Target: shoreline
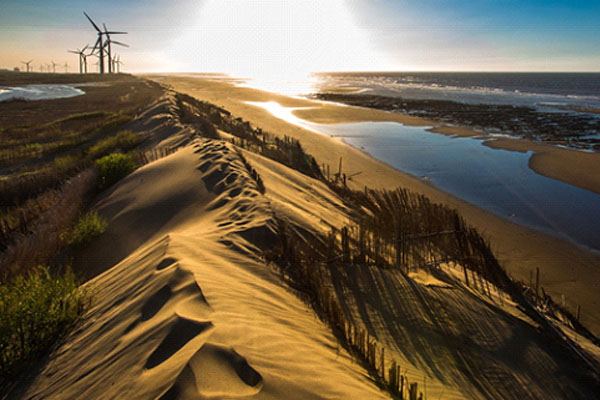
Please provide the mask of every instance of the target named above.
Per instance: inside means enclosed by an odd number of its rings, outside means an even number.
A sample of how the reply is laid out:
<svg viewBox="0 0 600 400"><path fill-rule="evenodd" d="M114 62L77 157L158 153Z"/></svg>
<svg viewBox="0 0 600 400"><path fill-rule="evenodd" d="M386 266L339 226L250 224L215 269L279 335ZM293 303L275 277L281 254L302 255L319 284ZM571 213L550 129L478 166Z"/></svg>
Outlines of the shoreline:
<svg viewBox="0 0 600 400"><path fill-rule="evenodd" d="M573 309L579 304L582 309L582 321L594 332L600 332L600 257L568 242L509 221L474 206L394 168L347 144L288 123L271 115L268 111L246 104L247 101L275 101L286 107L312 107L311 109L297 110L294 115L312 122L396 121L411 125L432 126L431 122L416 118L377 110L319 103L314 101L294 98L250 88L237 87L230 83L196 78L160 75L161 81L170 85L176 90L223 107L233 114L251 122L255 126L280 136L287 135L299 140L308 153L313 155L318 162L336 166L340 157L344 160L344 170L349 175L359 172L349 183L353 189L362 189L367 185L373 189L403 187L430 197L433 201L445 204L457 209L469 222L491 241L493 249L501 262L515 278L527 281L532 271L539 266L541 273L541 283L547 292L556 298L566 295L569 309ZM456 134L456 129L452 129L452 134Z"/></svg>

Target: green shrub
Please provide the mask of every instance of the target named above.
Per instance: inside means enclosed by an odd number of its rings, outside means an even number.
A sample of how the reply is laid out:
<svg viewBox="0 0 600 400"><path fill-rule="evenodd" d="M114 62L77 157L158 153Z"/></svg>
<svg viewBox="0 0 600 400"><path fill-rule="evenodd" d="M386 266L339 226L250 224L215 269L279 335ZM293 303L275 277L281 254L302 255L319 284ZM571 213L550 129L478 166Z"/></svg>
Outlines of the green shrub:
<svg viewBox="0 0 600 400"><path fill-rule="evenodd" d="M118 149L125 151L132 149L139 144L141 140L137 135L130 131L126 130L120 132L116 135L100 141L88 149L88 157L91 159L95 159L106 155Z"/></svg>
<svg viewBox="0 0 600 400"><path fill-rule="evenodd" d="M69 245L76 247L82 247L90 243L92 239L102 234L106 230L107 222L95 212L89 212L80 217L74 228L70 233L68 239Z"/></svg>
<svg viewBox="0 0 600 400"><path fill-rule="evenodd" d="M0 286L0 388L9 384L10 379L18 375L32 361L38 359L48 352L57 341L71 330L90 304L89 294L84 290L78 288L78 284L73 273L69 271L57 276L52 276L47 268L39 267L25 276L19 276L9 283Z"/></svg>
<svg viewBox="0 0 600 400"><path fill-rule="evenodd" d="M112 185L136 169L136 165L131 156L118 153L114 153L103 157L96 161L96 165L99 171L99 186L101 190Z"/></svg>

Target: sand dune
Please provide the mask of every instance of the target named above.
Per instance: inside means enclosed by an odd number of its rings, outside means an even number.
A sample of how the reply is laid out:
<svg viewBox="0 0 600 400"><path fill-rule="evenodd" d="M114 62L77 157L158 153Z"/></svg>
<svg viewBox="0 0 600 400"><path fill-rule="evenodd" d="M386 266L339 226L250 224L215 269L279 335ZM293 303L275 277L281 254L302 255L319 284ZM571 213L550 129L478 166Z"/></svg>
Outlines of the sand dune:
<svg viewBox="0 0 600 400"><path fill-rule="evenodd" d="M387 398L338 344L328 328L317 319L308 307L282 285L279 278L259 258L255 248L268 246L272 238L272 211L268 198L262 196L232 146L223 142L200 139L170 156L139 169L119 184L98 203L97 210L109 220L109 229L87 254L90 266L99 275L86 284L93 292L96 300L85 321L54 353L44 369L28 388L23 398L46 399L99 398L179 399L214 398L303 399ZM311 184L290 171L287 179L305 188Z"/></svg>

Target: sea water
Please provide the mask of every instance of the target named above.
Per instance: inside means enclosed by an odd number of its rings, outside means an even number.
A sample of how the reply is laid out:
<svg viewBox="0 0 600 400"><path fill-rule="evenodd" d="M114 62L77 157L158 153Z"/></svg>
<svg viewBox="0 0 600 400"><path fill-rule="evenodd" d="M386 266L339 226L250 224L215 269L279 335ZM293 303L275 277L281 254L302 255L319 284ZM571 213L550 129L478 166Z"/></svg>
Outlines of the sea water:
<svg viewBox="0 0 600 400"><path fill-rule="evenodd" d="M488 72L339 72L337 73L317 73L308 75L300 79L276 80L244 80L244 85L289 95L306 95L335 88L346 89L354 89L361 93L421 100L446 100L465 103L524 106L534 107L543 111L557 110L554 106L570 106L576 108L600 109L600 73L526 73L518 72L510 73Z"/></svg>

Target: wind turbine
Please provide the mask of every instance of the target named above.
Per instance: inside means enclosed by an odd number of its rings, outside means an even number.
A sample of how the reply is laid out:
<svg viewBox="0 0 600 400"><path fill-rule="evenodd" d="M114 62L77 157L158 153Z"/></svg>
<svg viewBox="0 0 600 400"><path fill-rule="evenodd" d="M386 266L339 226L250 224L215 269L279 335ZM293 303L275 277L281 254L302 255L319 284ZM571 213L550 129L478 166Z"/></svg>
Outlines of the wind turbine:
<svg viewBox="0 0 600 400"><path fill-rule="evenodd" d="M68 73L69 67L67 62L66 61L64 65L65 71L65 73Z"/></svg>
<svg viewBox="0 0 600 400"><path fill-rule="evenodd" d="M71 53L78 54L79 56L79 66L80 74L83 73L87 73L87 55L83 52L89 47L89 43L82 49L73 50L69 50L67 51Z"/></svg>
<svg viewBox="0 0 600 400"><path fill-rule="evenodd" d="M108 67L109 71L107 72L112 73L114 70L114 65L111 53L111 44L115 43L113 44L119 45L125 47L129 47L128 45L117 41L112 40L110 37L111 34L127 34L127 32L122 32L108 31L106 26L103 22L104 33L106 37L105 47L106 46L107 47L108 63Z"/></svg>
<svg viewBox="0 0 600 400"><path fill-rule="evenodd" d="M21 63L26 65L26 72L30 72L30 65L33 60L30 60L25 62L21 61Z"/></svg>
<svg viewBox="0 0 600 400"><path fill-rule="evenodd" d="M56 73L56 66L57 64L53 61L51 61L53 72L54 73Z"/></svg>
<svg viewBox="0 0 600 400"><path fill-rule="evenodd" d="M114 61L115 65L116 66L112 68L115 69L116 69L117 73L120 73L120 66L125 64L121 61L120 60L120 55L117 55Z"/></svg>
<svg viewBox="0 0 600 400"><path fill-rule="evenodd" d="M96 42L92 51L93 53L97 48L99 52L99 67L100 74L104 74L104 56L105 46L108 50L108 62L109 74L112 70L111 61L111 43L127 46L121 43L115 41L111 41L110 36L112 34L126 34L127 32L108 31L105 24L103 24L104 31L100 30L97 24L90 18L88 14L84 12L84 14L96 30L98 35L98 38ZM106 42L103 41L103 35L107 36L106 37Z"/></svg>
<svg viewBox="0 0 600 400"><path fill-rule="evenodd" d="M98 47L99 51L99 73L102 74L104 73L104 59L103 44L102 35L104 34L91 18L86 12L83 12L86 17L90 22L96 30L98 35L98 38L96 42L92 51L92 54Z"/></svg>

